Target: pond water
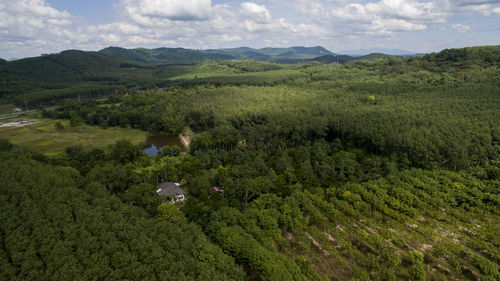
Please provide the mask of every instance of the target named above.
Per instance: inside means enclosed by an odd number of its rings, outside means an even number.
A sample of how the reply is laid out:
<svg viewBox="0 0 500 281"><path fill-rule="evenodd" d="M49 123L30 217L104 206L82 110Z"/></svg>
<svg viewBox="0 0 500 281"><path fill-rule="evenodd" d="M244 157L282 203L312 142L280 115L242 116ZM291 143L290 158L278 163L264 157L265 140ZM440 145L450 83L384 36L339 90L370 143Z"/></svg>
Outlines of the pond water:
<svg viewBox="0 0 500 281"><path fill-rule="evenodd" d="M178 136L175 136L163 134L158 134L149 137L146 142L146 144L143 148L143 152L144 152L149 156L156 156L163 146L170 146L177 145L181 150L181 152L186 152L186 149L180 140Z"/></svg>

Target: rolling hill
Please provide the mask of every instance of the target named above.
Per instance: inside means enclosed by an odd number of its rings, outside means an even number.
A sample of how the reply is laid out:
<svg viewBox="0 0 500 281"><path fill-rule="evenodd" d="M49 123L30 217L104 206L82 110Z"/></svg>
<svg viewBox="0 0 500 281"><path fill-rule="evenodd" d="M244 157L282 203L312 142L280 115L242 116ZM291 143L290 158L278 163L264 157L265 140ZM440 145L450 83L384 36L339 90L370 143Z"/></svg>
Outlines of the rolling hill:
<svg viewBox="0 0 500 281"><path fill-rule="evenodd" d="M210 60L225 60L234 59L235 57L227 54L219 53L208 53L203 51L178 48L168 48L146 49L142 48L134 49L128 49L117 47L108 47L98 52L98 53L109 57L113 57L121 59L144 63L165 64L190 64Z"/></svg>
<svg viewBox="0 0 500 281"><path fill-rule="evenodd" d="M352 56L363 56L374 53L382 53L391 55L396 56L415 56L424 55L421 53L419 53L412 51L400 49L378 48L364 48L366 49L361 49L345 50L339 51L336 53L340 54Z"/></svg>
<svg viewBox="0 0 500 281"><path fill-rule="evenodd" d="M200 62L208 60L220 60L243 59L249 59L263 61L274 61L282 59L309 59L326 55L336 55L322 47L318 46L316 47L301 47L279 48L268 48L256 49L245 47L221 49L198 50L178 48L169 48L147 49L142 48L134 49L128 49L117 47L108 47L98 52L107 56L143 63L170 64L187 64Z"/></svg>
<svg viewBox="0 0 500 281"><path fill-rule="evenodd" d="M6 69L10 74L22 77L29 80L40 81L58 81L65 82L80 79L86 75L95 75L104 71L119 68L123 61L116 58L107 56L94 52L87 52L75 50L68 50L57 54L53 54L7 62Z"/></svg>
<svg viewBox="0 0 500 281"><path fill-rule="evenodd" d="M248 76L251 69L270 69L270 65L259 65L263 62L281 64L294 64L318 62L328 64L337 62L341 64L358 61L372 61L376 59L394 59L399 57L380 53L376 53L358 57L335 54L321 47L303 47L254 49L246 47L212 50L194 50L178 48L138 49L127 49L115 47L110 47L97 52L67 50L57 54L45 55L13 61L0 60L0 98L11 103L18 103L32 100L35 104L39 103L39 96L51 102L56 98L61 99L76 95L93 97L123 91L129 88L148 88L172 84L169 78L189 74L195 79L185 82L186 86L201 83L207 79L212 82L241 84L243 80L252 85L256 84L255 75ZM474 66L485 67L497 65L500 57L499 45L456 49L449 49L410 60L400 59L406 68L419 68L439 72L455 68L467 69ZM209 66L196 64L211 60L219 61ZM235 67L230 60L245 60L237 64L242 67ZM405 71L403 67L392 67L391 71L400 71ZM271 69L282 69L281 66L274 65ZM258 78L271 84L269 79ZM268 72L261 77L270 77ZM207 75L213 78L202 78ZM261 61L254 65L255 61Z"/></svg>

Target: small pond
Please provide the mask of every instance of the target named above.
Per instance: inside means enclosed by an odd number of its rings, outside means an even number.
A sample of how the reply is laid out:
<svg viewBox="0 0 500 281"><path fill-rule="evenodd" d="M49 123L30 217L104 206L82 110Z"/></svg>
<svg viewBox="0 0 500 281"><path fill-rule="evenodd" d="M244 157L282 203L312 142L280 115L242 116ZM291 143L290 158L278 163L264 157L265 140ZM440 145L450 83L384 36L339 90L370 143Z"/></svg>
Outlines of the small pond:
<svg viewBox="0 0 500 281"><path fill-rule="evenodd" d="M178 136L169 135L165 134L158 134L149 137L146 142L146 144L143 148L143 152L144 152L149 156L156 156L163 146L170 146L177 145L181 150L181 152L186 152L186 148L185 147L180 140Z"/></svg>

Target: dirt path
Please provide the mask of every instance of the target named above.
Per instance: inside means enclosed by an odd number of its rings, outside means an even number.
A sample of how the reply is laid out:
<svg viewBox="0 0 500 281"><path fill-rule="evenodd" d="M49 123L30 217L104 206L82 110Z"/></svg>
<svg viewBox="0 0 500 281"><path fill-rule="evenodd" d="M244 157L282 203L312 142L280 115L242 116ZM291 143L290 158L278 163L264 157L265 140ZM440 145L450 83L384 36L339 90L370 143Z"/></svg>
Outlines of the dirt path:
<svg viewBox="0 0 500 281"><path fill-rule="evenodd" d="M188 149L189 149L191 140L190 136L179 135L179 137L184 146Z"/></svg>
<svg viewBox="0 0 500 281"><path fill-rule="evenodd" d="M16 112L4 114L0 114L0 119L4 119L17 117L21 115L25 115L29 114L36 113L40 112L45 109L46 110L51 110L57 108L55 107L47 107L49 108L31 110L27 111Z"/></svg>
<svg viewBox="0 0 500 281"><path fill-rule="evenodd" d="M13 121L5 123L0 124L0 128L7 127L21 127L26 126L39 122L38 120L27 120L23 119L21 120Z"/></svg>

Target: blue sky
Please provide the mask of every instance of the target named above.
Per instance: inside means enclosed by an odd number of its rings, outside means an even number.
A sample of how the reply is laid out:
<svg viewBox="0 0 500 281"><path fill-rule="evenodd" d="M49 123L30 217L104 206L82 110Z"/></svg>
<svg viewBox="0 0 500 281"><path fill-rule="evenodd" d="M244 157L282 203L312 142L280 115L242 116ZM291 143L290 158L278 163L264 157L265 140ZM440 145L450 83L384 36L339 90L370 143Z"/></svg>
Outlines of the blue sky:
<svg viewBox="0 0 500 281"><path fill-rule="evenodd" d="M216 0L32 0L0 0L0 58L19 58L57 52L67 49L97 50L110 46L119 46L129 48L182 47L199 49L236 47L241 46L259 47L313 46L320 45L332 51L372 48L404 49L419 52L431 52L453 47L500 44L500 0L279 0L230 1Z"/></svg>
<svg viewBox="0 0 500 281"><path fill-rule="evenodd" d="M63 10L68 12L80 18L88 24L98 24L113 22L115 13L112 5L118 1L112 0L84 0L86 1L78 0L49 0L45 2L50 6L59 10Z"/></svg>

